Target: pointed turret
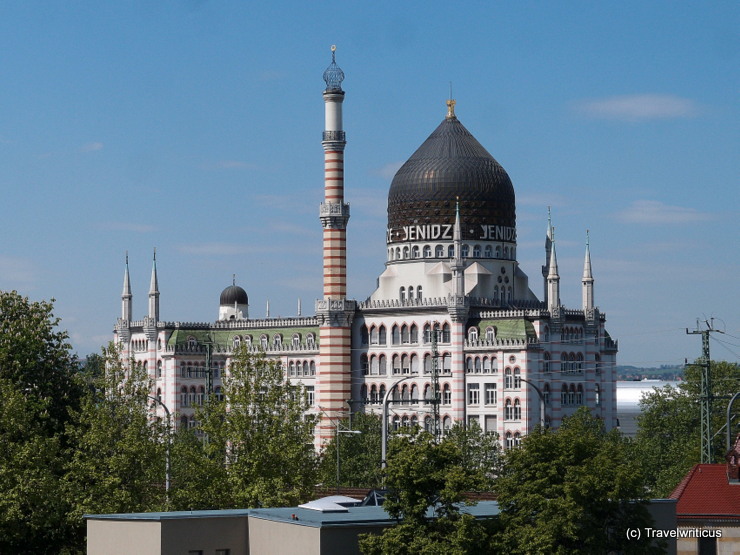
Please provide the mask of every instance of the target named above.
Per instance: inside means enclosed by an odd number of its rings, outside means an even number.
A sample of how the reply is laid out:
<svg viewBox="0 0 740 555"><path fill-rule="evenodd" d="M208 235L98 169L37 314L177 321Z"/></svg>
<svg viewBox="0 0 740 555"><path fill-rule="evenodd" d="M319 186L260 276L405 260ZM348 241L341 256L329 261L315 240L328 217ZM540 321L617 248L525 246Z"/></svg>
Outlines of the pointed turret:
<svg viewBox="0 0 740 555"><path fill-rule="evenodd" d="M462 255L462 236L459 206L459 200L456 204L456 211L455 222L453 231L454 259L451 265L453 275L454 285L453 294L456 296L462 296L465 294L464 275L464 263Z"/></svg>
<svg viewBox="0 0 740 555"><path fill-rule="evenodd" d="M159 321L159 295L156 262L156 249L155 247L153 257L153 264L150 285L148 311L148 317L155 321Z"/></svg>
<svg viewBox="0 0 740 555"><path fill-rule="evenodd" d="M555 246L554 229L553 227L551 233L551 243L550 254L548 262L547 287L547 306L552 315L560 309L559 285L560 277L559 278Z"/></svg>
<svg viewBox="0 0 740 555"><path fill-rule="evenodd" d="M548 219L545 243L545 263L542 267L542 272L544 288L544 301L547 306L548 303L548 291L547 278L549 271L550 257L553 235L553 229L551 217L551 209L548 205Z"/></svg>
<svg viewBox="0 0 740 555"><path fill-rule="evenodd" d="M127 322L131 322L132 308L132 293L131 289L129 269L128 252L126 252L125 263L125 270L122 295L122 319Z"/></svg>
<svg viewBox="0 0 740 555"><path fill-rule="evenodd" d="M269 319L270 317L270 307L269 298L266 302L266 319Z"/></svg>
<svg viewBox="0 0 740 555"><path fill-rule="evenodd" d="M582 281L582 304L583 310L587 313L593 311L594 307L594 279L592 273L590 251L590 242L589 233L587 229L586 251L585 254L584 267Z"/></svg>

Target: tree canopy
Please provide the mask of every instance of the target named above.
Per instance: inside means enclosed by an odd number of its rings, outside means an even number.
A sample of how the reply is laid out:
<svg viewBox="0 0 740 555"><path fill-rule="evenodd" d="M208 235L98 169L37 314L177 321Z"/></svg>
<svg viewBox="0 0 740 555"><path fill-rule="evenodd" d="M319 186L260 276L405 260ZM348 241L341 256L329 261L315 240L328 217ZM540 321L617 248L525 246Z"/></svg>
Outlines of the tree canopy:
<svg viewBox="0 0 740 555"><path fill-rule="evenodd" d="M537 428L523 439L521 447L507 451L502 474L496 483L500 512L500 531L496 539L498 550L510 553L573 553L577 552L606 553L611 551L629 553L643 552L649 547L646 541L627 540L624 530L650 525L650 518L644 502L644 477L631 445L616 429L606 433L601 420L591 416L586 408L581 408L573 416L565 418L559 430Z"/></svg>

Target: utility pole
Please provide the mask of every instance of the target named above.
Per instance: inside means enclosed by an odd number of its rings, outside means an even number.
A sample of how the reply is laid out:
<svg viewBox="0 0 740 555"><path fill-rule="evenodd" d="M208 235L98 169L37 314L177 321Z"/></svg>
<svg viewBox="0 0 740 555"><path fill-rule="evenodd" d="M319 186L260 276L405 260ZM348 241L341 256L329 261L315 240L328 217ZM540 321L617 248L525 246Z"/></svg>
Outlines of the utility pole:
<svg viewBox="0 0 740 555"><path fill-rule="evenodd" d="M700 334L702 337L702 355L699 360L698 364L701 368L701 385L700 392L701 414L701 464L709 464L713 462L712 436L713 437L711 426L712 403L713 397L711 387L711 365L709 341L709 334L718 330L713 329L713 318L711 322L704 320L707 328L703 330L699 329L699 323L697 319L697 330L691 331L686 327L686 334Z"/></svg>

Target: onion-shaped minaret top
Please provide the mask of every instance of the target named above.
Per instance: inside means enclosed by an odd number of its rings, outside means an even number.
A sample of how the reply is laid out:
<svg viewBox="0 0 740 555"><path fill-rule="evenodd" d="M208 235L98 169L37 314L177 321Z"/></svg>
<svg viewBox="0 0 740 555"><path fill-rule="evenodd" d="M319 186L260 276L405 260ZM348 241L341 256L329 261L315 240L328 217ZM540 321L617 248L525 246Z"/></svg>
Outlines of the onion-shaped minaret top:
<svg viewBox="0 0 740 555"><path fill-rule="evenodd" d="M332 62L323 74L323 78L327 86L326 91L342 91L341 84L344 79L344 73L336 63L335 59L336 45L331 45L332 58Z"/></svg>

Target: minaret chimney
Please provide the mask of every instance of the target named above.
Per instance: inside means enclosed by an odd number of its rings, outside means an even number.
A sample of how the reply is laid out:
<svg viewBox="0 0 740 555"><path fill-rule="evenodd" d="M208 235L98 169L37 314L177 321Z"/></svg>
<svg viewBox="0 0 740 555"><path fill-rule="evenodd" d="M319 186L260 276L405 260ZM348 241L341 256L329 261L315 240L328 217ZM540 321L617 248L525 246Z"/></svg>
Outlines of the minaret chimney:
<svg viewBox="0 0 740 555"><path fill-rule="evenodd" d="M122 301L122 320L129 322L131 321L132 311L132 296L129 271L128 251L126 252L125 261L125 271L123 284Z"/></svg>
<svg viewBox="0 0 740 555"><path fill-rule="evenodd" d="M341 86L345 74L336 64L335 55L336 47L332 46L332 62L323 74L326 85L323 95L325 106L325 126L322 143L324 154L324 199L320 206L320 218L323 229L323 299L316 302L316 311L320 322L319 369L317 380L318 401L321 417L318 427L317 448L325 445L335 434L336 422L347 415L348 401L351 397L351 325L354 313L355 303L346 299L346 227L350 215L349 205L344 202L344 151L346 142L342 119L342 104L346 95Z"/></svg>
<svg viewBox="0 0 740 555"><path fill-rule="evenodd" d="M462 246L461 227L459 207L459 201L456 201L456 213L453 233L454 259L451 265L454 283L453 295L458 296L465 296L464 268L464 261L462 255Z"/></svg>
<svg viewBox="0 0 740 555"><path fill-rule="evenodd" d="M148 310L148 317L157 322L159 321L159 295L157 274L156 261L156 249L155 247L153 257L153 264L150 284Z"/></svg>
<svg viewBox="0 0 740 555"><path fill-rule="evenodd" d="M589 233L587 229L587 235L586 248L582 281L582 307L586 315L594 310L594 280L591 267L590 243Z"/></svg>
<svg viewBox="0 0 740 555"><path fill-rule="evenodd" d="M551 209L548 205L548 220L545 244L545 263L542 267L542 271L544 291L544 298L543 300L546 306L548 306L548 291L547 278L549 271L550 255L553 236L553 228L551 220Z"/></svg>
<svg viewBox="0 0 740 555"><path fill-rule="evenodd" d="M547 287L547 307L551 314L551 316L558 312L560 307L559 286L560 277L559 279L555 247L554 228L552 228L551 246L548 264Z"/></svg>

